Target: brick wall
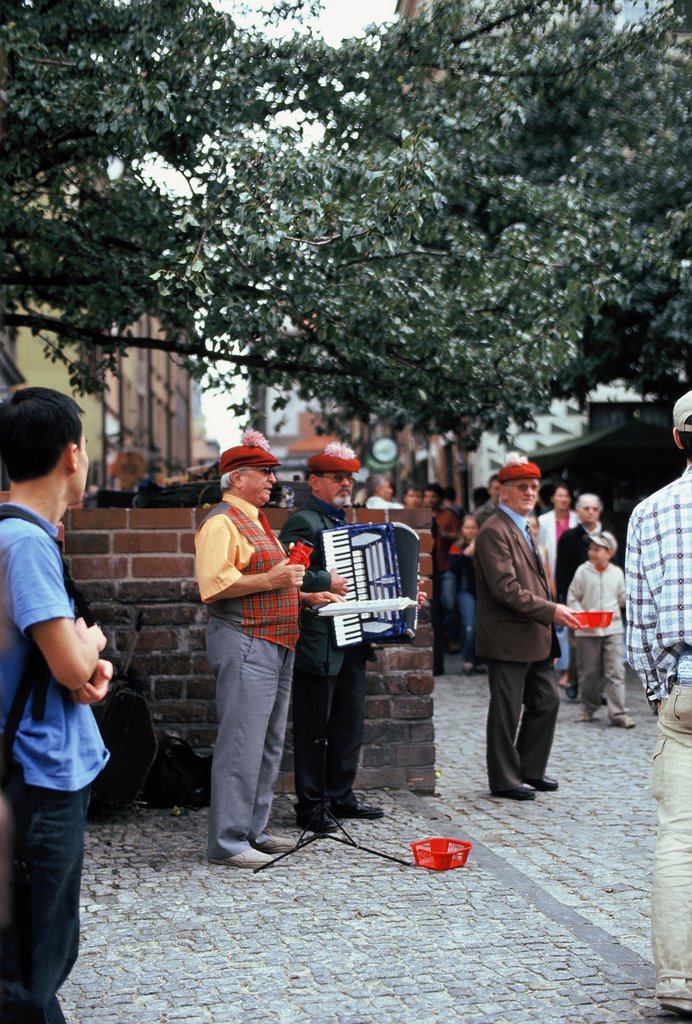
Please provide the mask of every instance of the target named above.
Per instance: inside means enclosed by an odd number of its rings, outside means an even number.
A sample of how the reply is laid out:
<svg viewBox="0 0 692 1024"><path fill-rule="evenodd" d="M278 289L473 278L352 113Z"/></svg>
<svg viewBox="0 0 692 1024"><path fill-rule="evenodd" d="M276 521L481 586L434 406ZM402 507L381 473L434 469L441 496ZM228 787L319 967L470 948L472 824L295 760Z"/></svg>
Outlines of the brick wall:
<svg viewBox="0 0 692 1024"><path fill-rule="evenodd" d="M74 576L92 604L109 639L108 654L122 664L139 609L145 612L145 623L138 640L132 664L146 682L157 729L177 731L196 747L211 747L215 738L214 682L205 657L206 610L200 602L194 576L194 532L207 510L186 509L82 509L69 511L65 519L65 543ZM422 610L415 643L377 648L377 661L368 665L365 731L357 787L363 789L388 786L422 792L435 791L435 756L433 722L432 636L427 608ZM430 513L426 510L406 511L352 510L352 522L403 521L419 531L421 538L421 575L429 595L431 564ZM283 792L293 790L290 719L279 787ZM267 512L273 527L278 531L288 513L272 508Z"/></svg>

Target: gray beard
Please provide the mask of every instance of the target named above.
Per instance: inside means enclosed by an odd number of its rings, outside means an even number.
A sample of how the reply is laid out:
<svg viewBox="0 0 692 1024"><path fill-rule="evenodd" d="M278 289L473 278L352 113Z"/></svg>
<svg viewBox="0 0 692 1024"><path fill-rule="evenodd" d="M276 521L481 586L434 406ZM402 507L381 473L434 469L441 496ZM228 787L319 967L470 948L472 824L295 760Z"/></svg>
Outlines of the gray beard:
<svg viewBox="0 0 692 1024"><path fill-rule="evenodd" d="M351 498L350 494L345 496L337 496L333 501L333 505L337 508L341 508L350 507L351 503Z"/></svg>

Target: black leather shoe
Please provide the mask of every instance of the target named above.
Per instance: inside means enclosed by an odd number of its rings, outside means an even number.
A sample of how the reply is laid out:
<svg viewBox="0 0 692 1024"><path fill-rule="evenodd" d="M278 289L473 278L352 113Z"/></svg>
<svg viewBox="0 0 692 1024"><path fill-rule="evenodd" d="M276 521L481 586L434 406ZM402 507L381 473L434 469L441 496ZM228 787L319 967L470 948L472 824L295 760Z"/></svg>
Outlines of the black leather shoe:
<svg viewBox="0 0 692 1024"><path fill-rule="evenodd" d="M332 814L338 818L365 819L370 820L379 819L384 816L384 811L378 807L357 803L349 805L341 806L333 805L331 809Z"/></svg>
<svg viewBox="0 0 692 1024"><path fill-rule="evenodd" d="M526 801L535 800L535 792L533 789L526 787L516 788L500 791L492 791L493 796L521 801Z"/></svg>
<svg viewBox="0 0 692 1024"><path fill-rule="evenodd" d="M541 779L535 779L525 778L523 781L532 787L534 790L546 792L550 791L554 791L558 789L558 781L547 776Z"/></svg>
<svg viewBox="0 0 692 1024"><path fill-rule="evenodd" d="M578 687L575 685L568 685L565 689L565 695L567 700L572 701L578 701Z"/></svg>
<svg viewBox="0 0 692 1024"><path fill-rule="evenodd" d="M327 834L337 831L338 826L331 814L327 813L324 816L317 813L313 815L303 815L297 816L297 823L299 828L303 829L307 829L317 834Z"/></svg>

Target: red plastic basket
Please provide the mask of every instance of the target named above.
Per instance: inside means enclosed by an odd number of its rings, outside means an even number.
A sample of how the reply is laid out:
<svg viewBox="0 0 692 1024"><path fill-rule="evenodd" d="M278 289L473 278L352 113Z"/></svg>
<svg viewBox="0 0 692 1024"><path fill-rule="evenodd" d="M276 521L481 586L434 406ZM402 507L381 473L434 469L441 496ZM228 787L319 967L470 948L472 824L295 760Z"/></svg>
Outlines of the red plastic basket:
<svg viewBox="0 0 692 1024"><path fill-rule="evenodd" d="M446 838L440 838L436 837L418 841L410 844L414 855L415 863L420 866L433 870L441 871L462 866L466 863L472 844L468 842Z"/></svg>
<svg viewBox="0 0 692 1024"><path fill-rule="evenodd" d="M613 617L613 611L582 611L580 612L574 612L575 617L579 620L582 628L605 628L611 624Z"/></svg>

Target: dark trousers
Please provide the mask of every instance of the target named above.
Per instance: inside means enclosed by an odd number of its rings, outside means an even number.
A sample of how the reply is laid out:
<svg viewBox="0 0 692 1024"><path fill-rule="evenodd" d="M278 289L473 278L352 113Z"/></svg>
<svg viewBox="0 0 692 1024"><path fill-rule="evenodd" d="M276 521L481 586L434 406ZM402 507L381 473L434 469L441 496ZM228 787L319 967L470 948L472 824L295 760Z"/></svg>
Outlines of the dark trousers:
<svg viewBox="0 0 692 1024"><path fill-rule="evenodd" d="M295 670L293 678L293 731L295 783L297 798L296 813L301 820L308 817L319 807L321 799L323 770L326 776L325 792L328 806L336 807L353 806L356 800L353 790L362 740L365 703L365 654L361 646L347 649L340 673L332 676L320 676Z"/></svg>
<svg viewBox="0 0 692 1024"><path fill-rule="evenodd" d="M524 779L531 778L538 779L544 776L551 749L559 705L559 696L552 659L542 662L509 662L487 659L490 696L487 724L487 765L490 790L496 792L520 787Z"/></svg>
<svg viewBox="0 0 692 1024"><path fill-rule="evenodd" d="M5 1024L62 1024L65 1020L56 993L69 974L77 958L79 942L79 903L84 841L84 829L89 797L88 787L76 792L65 792L26 785L21 768L13 769L6 794L14 819L12 898L12 921L2 934L1 966L2 988L0 1019Z"/></svg>

